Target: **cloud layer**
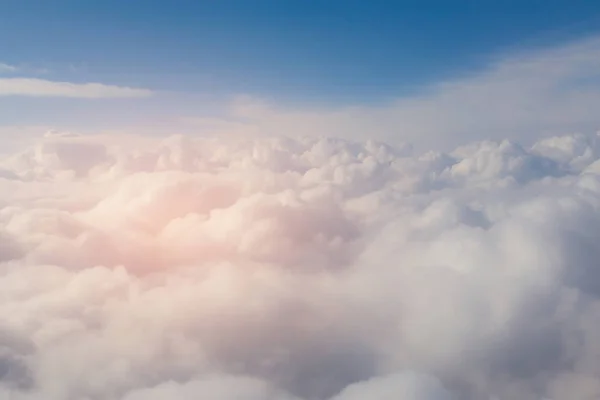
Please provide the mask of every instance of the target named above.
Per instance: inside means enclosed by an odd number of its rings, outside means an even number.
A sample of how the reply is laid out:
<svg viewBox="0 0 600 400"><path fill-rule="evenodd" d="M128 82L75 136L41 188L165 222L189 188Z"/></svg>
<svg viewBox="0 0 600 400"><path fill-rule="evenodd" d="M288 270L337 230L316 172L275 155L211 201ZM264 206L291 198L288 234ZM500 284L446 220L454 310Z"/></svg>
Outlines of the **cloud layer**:
<svg viewBox="0 0 600 400"><path fill-rule="evenodd" d="M18 96L41 97L55 97L86 98L90 99L99 98L130 98L147 97L152 95L152 91L145 89L134 88L102 84L100 83L85 83L81 84L77 83L51 81L37 78L0 78L0 96Z"/></svg>
<svg viewBox="0 0 600 400"><path fill-rule="evenodd" d="M327 138L206 138L172 137L160 140L128 136L82 136L52 132L31 147L1 159L0 168L0 397L18 400L158 400L207 398L225 400L363 400L596 399L600 397L600 280L598 238L600 234L600 144L597 136L570 135L540 140L530 147L507 141L471 143L446 153L413 151L410 147Z"/></svg>

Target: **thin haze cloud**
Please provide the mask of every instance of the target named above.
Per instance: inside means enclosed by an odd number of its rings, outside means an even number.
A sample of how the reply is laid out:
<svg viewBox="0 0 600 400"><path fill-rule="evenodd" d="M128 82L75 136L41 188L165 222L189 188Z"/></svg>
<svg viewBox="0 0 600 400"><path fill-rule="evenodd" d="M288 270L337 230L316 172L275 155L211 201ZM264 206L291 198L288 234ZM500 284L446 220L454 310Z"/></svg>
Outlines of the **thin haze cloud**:
<svg viewBox="0 0 600 400"><path fill-rule="evenodd" d="M93 99L96 98L134 98L147 97L153 94L152 90L119 86L109 85L98 83L83 83L59 82L33 78L0 78L0 96L18 96L41 97L63 97Z"/></svg>
<svg viewBox="0 0 600 400"><path fill-rule="evenodd" d="M600 117L597 111L600 98L600 38L597 36L548 49L530 51L498 57L486 68L463 77L431 85L418 95L399 98L381 106L360 105L323 108L285 108L253 96L240 96L232 103L228 117L222 123L224 130L229 124L241 133L240 121L245 123L248 131L276 134L303 134L307 132L320 136L340 136L359 140L366 135L392 143L411 142L423 149L435 148L448 150L459 144L482 139L500 140L505 138L531 144L539 137L579 131L594 132L600 127ZM193 119L182 119L193 126ZM203 125L203 119L199 119L199 126Z"/></svg>
<svg viewBox="0 0 600 400"><path fill-rule="evenodd" d="M0 74L7 73L12 73L17 71L18 69L17 67L9 64L4 63L0 63Z"/></svg>

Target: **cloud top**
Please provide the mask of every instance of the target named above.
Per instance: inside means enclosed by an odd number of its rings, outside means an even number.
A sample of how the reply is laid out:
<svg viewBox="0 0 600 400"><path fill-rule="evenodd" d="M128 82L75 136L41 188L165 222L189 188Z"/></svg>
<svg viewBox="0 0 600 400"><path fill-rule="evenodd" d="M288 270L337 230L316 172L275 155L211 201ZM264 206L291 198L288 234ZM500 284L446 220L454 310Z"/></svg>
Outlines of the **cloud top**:
<svg viewBox="0 0 600 400"><path fill-rule="evenodd" d="M52 399L149 400L212 398L227 400L369 400L587 399L599 397L600 273L597 267L600 226L600 142L597 136L569 135L545 139L527 147L507 140L476 142L445 152L419 152L374 141L356 142L334 138L286 137L171 137L159 140L128 136L88 136L53 132L40 138L35 145L1 159L0 169L0 396L20 400Z"/></svg>

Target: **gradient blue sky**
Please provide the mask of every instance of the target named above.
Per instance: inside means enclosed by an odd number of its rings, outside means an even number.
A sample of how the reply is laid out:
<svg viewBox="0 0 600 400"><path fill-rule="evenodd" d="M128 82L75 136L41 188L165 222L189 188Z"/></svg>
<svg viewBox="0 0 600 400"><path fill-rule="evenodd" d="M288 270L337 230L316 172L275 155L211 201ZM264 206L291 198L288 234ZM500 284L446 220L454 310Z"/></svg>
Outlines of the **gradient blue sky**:
<svg viewBox="0 0 600 400"><path fill-rule="evenodd" d="M419 96L433 86L484 74L503 60L572 44L594 37L600 30L600 2L571 0L480 1L439 1L269 0L143 1L6 0L0 4L0 62L16 68L3 74L4 78L24 77L75 83L93 82L150 89L155 94L147 98L90 100L11 95L0 97L0 125L82 125L86 119L96 125L143 125L177 115L185 118L214 114L234 95L244 94L289 107L344 107L349 105L373 107L401 99Z"/></svg>

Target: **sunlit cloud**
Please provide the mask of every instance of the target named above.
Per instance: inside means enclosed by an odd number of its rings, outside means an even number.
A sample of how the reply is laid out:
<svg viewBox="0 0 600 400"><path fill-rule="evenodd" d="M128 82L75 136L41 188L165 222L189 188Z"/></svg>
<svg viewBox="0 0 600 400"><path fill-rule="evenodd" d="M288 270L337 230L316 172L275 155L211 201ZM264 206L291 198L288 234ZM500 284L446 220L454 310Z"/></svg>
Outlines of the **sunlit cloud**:
<svg viewBox="0 0 600 400"><path fill-rule="evenodd" d="M596 135L567 134L524 145L509 141L475 141L444 153L416 151L371 140L354 141L305 135L262 137L243 135L153 138L133 135L90 135L53 131L0 159L0 365L0 396L17 400L66 399L185 400L203 397L227 400L397 400L560 399L599 398L600 289L597 269L600 216L600 140Z"/></svg>

